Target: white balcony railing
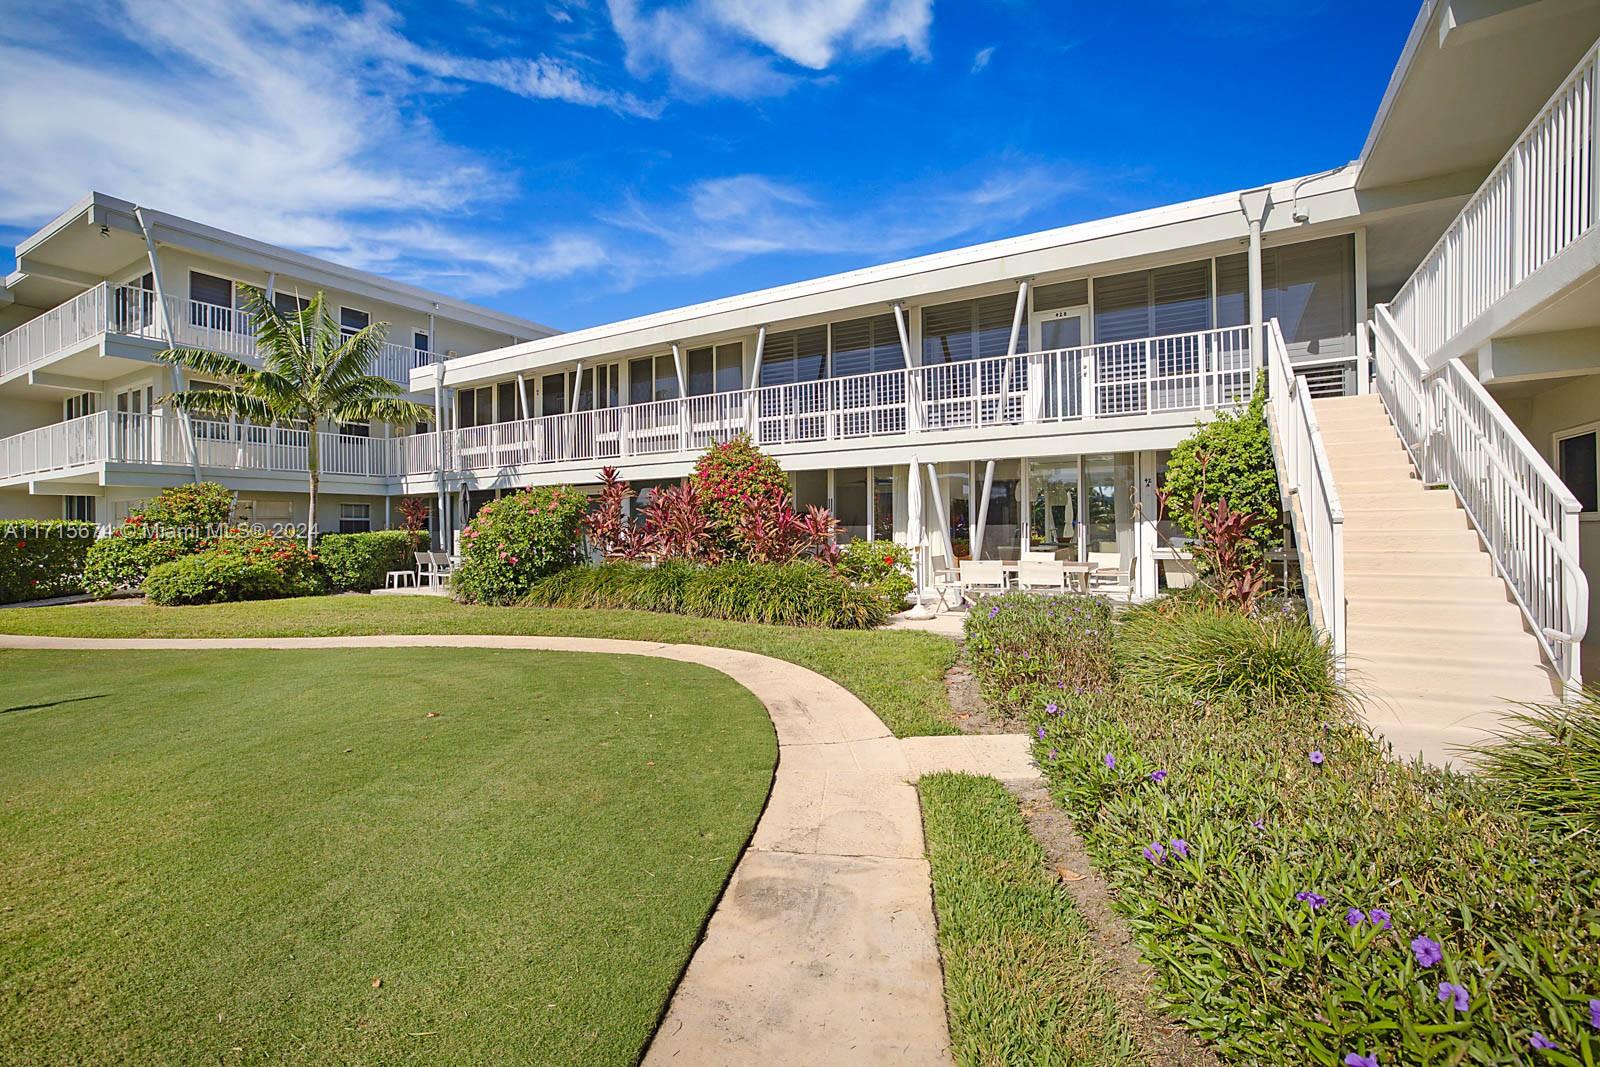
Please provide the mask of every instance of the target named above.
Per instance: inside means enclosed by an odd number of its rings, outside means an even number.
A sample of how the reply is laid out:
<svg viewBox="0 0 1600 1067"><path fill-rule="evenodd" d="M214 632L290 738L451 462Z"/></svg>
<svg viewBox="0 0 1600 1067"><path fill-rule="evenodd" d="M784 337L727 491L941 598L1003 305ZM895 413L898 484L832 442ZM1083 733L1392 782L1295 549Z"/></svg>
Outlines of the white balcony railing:
<svg viewBox="0 0 1600 1067"><path fill-rule="evenodd" d="M1600 45L1595 45L1557 90L1392 300L1389 311L1422 360L1432 364L1432 357L1510 291L1592 230L1600 213L1600 184L1597 180L1597 98L1600 94Z"/></svg>
<svg viewBox="0 0 1600 1067"><path fill-rule="evenodd" d="M222 470L302 474L308 471L309 431L282 427L264 427L210 420L184 420L181 416L102 412L0 439L0 481L43 476L114 463ZM409 438L392 440L319 432L319 469L324 476L374 478L389 478L396 448L417 439Z"/></svg>
<svg viewBox="0 0 1600 1067"><path fill-rule="evenodd" d="M1305 374L1291 364L1279 325L1274 319L1267 328L1269 386L1275 451L1280 473L1291 500L1291 516L1301 554L1302 575L1309 579L1313 620L1331 640L1338 668L1342 673L1346 648L1343 511L1312 403L1313 389Z"/></svg>
<svg viewBox="0 0 1600 1067"><path fill-rule="evenodd" d="M0 336L0 376L38 366L103 334L161 340L166 337L153 292L134 286L114 286L103 283ZM203 302L166 297L166 328L174 345L207 349L254 362L258 356L254 325L246 311ZM412 370L433 364L438 357L427 351L385 342L371 369L371 373L408 388Z"/></svg>
<svg viewBox="0 0 1600 1067"><path fill-rule="evenodd" d="M1428 371L1386 306L1375 307L1374 360L1379 392L1424 481L1452 488L1558 673L1568 685L1579 682L1577 647L1587 630L1588 582L1579 562L1579 501L1461 361L1454 358L1437 370Z"/></svg>
<svg viewBox="0 0 1600 1067"><path fill-rule="evenodd" d="M448 434L451 469L471 471L691 453L745 432L763 447L976 429L1231 407L1249 401L1254 382L1248 327L1231 328L727 392L473 427ZM437 470L436 446L409 437L395 464L397 474L426 474Z"/></svg>

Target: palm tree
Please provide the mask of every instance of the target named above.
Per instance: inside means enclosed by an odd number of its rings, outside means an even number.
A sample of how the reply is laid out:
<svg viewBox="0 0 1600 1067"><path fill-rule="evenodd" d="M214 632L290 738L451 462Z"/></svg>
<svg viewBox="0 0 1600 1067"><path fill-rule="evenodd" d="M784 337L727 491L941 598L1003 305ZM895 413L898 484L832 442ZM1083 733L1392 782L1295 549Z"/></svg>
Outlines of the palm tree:
<svg viewBox="0 0 1600 1067"><path fill-rule="evenodd" d="M309 427L307 452L309 500L307 546L314 547L319 476L319 428L326 423L379 421L400 427L432 418L430 408L404 398L401 387L369 372L385 340L388 323L375 322L346 338L328 310L321 290L299 311L285 314L258 288L242 286L246 309L252 318L263 367L257 369L234 357L202 349L172 347L161 354L162 358L200 375L231 381L233 389L175 392L161 399L184 414L239 418L262 426L300 421Z"/></svg>

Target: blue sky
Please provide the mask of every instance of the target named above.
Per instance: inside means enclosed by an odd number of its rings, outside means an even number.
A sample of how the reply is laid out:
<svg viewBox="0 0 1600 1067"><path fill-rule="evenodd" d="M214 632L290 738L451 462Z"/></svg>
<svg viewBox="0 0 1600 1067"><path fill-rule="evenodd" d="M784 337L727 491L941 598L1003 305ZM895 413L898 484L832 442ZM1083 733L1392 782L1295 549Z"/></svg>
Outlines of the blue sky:
<svg viewBox="0 0 1600 1067"><path fill-rule="evenodd" d="M567 329L888 260L1239 188L1335 166L1357 155L1415 10L1392 0L1152 0L1139 4L938 0L547 0L330 5L311 0L91 0L90 4L0 0L0 243L7 246L93 189L454 294Z"/></svg>

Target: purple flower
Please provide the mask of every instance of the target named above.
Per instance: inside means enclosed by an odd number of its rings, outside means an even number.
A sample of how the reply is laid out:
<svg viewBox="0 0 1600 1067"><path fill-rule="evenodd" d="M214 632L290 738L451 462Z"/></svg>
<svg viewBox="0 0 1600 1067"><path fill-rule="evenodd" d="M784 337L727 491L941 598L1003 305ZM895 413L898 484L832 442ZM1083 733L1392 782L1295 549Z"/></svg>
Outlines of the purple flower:
<svg viewBox="0 0 1600 1067"><path fill-rule="evenodd" d="M1372 924L1384 930L1390 929L1391 925L1390 916L1386 910L1379 908L1375 908L1370 910L1368 917Z"/></svg>
<svg viewBox="0 0 1600 1067"><path fill-rule="evenodd" d="M1170 841L1170 850L1180 858L1187 858L1189 854L1189 848L1186 841L1182 839L1175 838Z"/></svg>
<svg viewBox="0 0 1600 1067"><path fill-rule="evenodd" d="M1380 1067L1376 1054L1361 1054L1352 1052L1346 1055L1343 1060L1344 1067Z"/></svg>
<svg viewBox="0 0 1600 1067"><path fill-rule="evenodd" d="M1054 703L1048 703L1045 708L1045 713L1049 716L1055 716L1060 714L1058 705Z"/></svg>
<svg viewBox="0 0 1600 1067"><path fill-rule="evenodd" d="M1295 894L1295 899L1309 905L1311 910L1315 911L1327 903L1326 898L1315 892L1311 891L1302 891Z"/></svg>
<svg viewBox="0 0 1600 1067"><path fill-rule="evenodd" d="M1347 926L1356 927L1362 924L1366 920L1366 915L1359 909L1352 907L1347 910L1346 917Z"/></svg>
<svg viewBox="0 0 1600 1067"><path fill-rule="evenodd" d="M1252 821L1252 826L1259 830L1264 830L1264 819L1258 818Z"/></svg>
<svg viewBox="0 0 1600 1067"><path fill-rule="evenodd" d="M1165 850L1159 842L1153 842L1143 849L1143 854L1146 859L1153 864L1160 864L1164 862L1165 854Z"/></svg>
<svg viewBox="0 0 1600 1067"><path fill-rule="evenodd" d="M1320 750L1312 750L1309 755L1310 762L1314 765L1321 766L1325 761L1324 753Z"/></svg>
<svg viewBox="0 0 1600 1067"><path fill-rule="evenodd" d="M1417 964L1424 968L1430 968L1440 962L1443 958L1442 947L1439 943L1423 935L1420 935L1411 941L1410 946Z"/></svg>
<svg viewBox="0 0 1600 1067"><path fill-rule="evenodd" d="M1559 1047L1539 1032L1533 1032L1529 1038L1529 1044L1532 1048L1542 1050L1553 1050Z"/></svg>
<svg viewBox="0 0 1600 1067"><path fill-rule="evenodd" d="M1109 769L1114 769L1116 766L1116 759L1113 753L1106 753L1103 757L1103 764Z"/></svg>
<svg viewBox="0 0 1600 1067"><path fill-rule="evenodd" d="M1600 999L1591 999L1589 1002L1590 1024L1593 1029L1600 1030Z"/></svg>
<svg viewBox="0 0 1600 1067"><path fill-rule="evenodd" d="M1448 981L1439 983L1438 990L1438 998L1441 1003L1452 1004L1455 1011L1467 1011L1470 1001L1468 991L1462 986Z"/></svg>
<svg viewBox="0 0 1600 1067"><path fill-rule="evenodd" d="M1159 783L1165 780L1168 776L1168 772L1162 768L1150 773L1148 777L1154 782Z"/></svg>
<svg viewBox="0 0 1600 1067"><path fill-rule="evenodd" d="M992 606L988 613L988 618L993 619L998 615L1000 610L998 606Z"/></svg>
<svg viewBox="0 0 1600 1067"><path fill-rule="evenodd" d="M1037 731L1037 735L1039 739L1044 739L1046 736L1046 731L1044 727L1040 726Z"/></svg>
<svg viewBox="0 0 1600 1067"><path fill-rule="evenodd" d="M1051 749L1049 753L1047 758L1052 761L1056 760L1058 757L1058 749Z"/></svg>

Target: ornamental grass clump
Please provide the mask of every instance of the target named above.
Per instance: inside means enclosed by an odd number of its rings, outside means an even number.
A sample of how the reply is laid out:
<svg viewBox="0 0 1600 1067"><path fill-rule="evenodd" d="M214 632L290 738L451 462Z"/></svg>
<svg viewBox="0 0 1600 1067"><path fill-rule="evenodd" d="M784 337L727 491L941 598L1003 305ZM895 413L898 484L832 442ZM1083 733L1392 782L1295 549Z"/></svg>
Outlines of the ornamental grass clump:
<svg viewBox="0 0 1600 1067"><path fill-rule="evenodd" d="M1198 596L1157 602L1131 609L1121 616L1116 647L1119 671L1130 686L1144 693L1172 693L1209 701L1228 700L1247 705L1298 703L1333 709L1348 705L1351 696L1338 678L1331 644L1300 617L1283 612L1260 612L1249 616Z"/></svg>
<svg viewBox="0 0 1600 1067"><path fill-rule="evenodd" d="M1589 1003L1600 997L1600 852L1592 835L1530 819L1493 780L1393 761L1315 673L1281 668L1270 684L1243 684L1220 669L1197 678L1180 664L1164 673L1146 656L1176 654L1217 628L1186 608L1137 612L1115 637L1122 678L1113 686L1081 692L1040 684L1020 687L1007 711L1028 717L1036 759L1086 842L1156 978L1160 1002L1230 1062L1245 1064L1495 1064L1600 1062L1600 1028L1591 1021ZM981 682L995 687L988 662L974 661Z"/></svg>
<svg viewBox="0 0 1600 1067"><path fill-rule="evenodd" d="M1529 706L1512 718L1513 730L1507 736L1478 750L1480 772L1531 817L1587 836L1600 847L1600 783L1600 692L1592 689L1571 705Z"/></svg>
<svg viewBox="0 0 1600 1067"><path fill-rule="evenodd" d="M1094 691L1109 685L1114 675L1111 608L1104 600L1083 596L1047 597L1013 593L979 599L965 623L966 652L986 699L999 704L1015 703L1029 687L1042 687L1047 691Z"/></svg>

